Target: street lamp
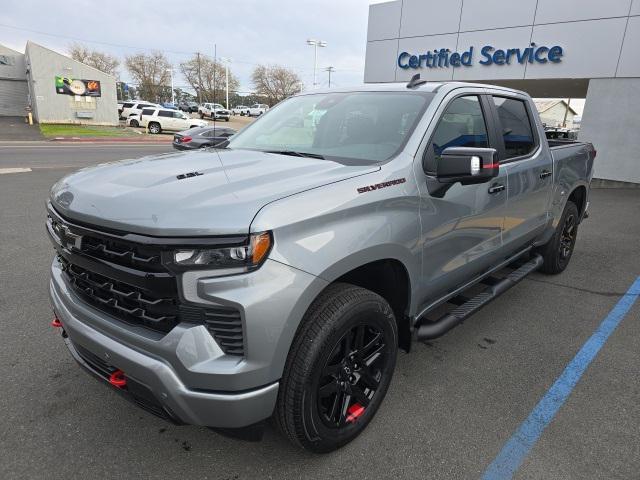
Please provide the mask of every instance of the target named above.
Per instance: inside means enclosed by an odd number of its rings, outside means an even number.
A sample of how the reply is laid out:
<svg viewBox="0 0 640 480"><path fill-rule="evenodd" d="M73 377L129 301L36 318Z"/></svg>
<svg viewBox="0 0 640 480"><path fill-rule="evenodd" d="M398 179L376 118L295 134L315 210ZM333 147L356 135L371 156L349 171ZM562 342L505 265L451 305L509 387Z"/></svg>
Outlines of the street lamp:
<svg viewBox="0 0 640 480"><path fill-rule="evenodd" d="M311 46L314 46L314 65L313 84L314 88L317 84L316 78L317 62L317 51L318 47L326 47L328 42L319 40L312 39L308 39L307 44Z"/></svg>
<svg viewBox="0 0 640 480"><path fill-rule="evenodd" d="M228 73L229 63L231 62L231 58L221 57L221 62L222 60L225 64L225 73L226 95L226 105L225 107L228 111L229 107L229 78Z"/></svg>
<svg viewBox="0 0 640 480"><path fill-rule="evenodd" d="M171 78L171 92L172 104L175 105L175 97L174 86L173 73L173 69L171 68L167 68L166 71L170 72Z"/></svg>

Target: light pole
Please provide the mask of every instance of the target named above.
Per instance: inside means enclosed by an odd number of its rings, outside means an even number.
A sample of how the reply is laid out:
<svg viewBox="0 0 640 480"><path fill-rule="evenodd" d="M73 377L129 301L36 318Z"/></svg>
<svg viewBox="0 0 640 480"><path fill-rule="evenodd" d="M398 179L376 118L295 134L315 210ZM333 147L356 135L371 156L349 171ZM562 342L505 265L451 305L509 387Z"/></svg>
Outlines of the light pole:
<svg viewBox="0 0 640 480"><path fill-rule="evenodd" d="M330 89L331 85L331 73L335 71L335 69L333 66L329 66L324 70L328 72L328 86Z"/></svg>
<svg viewBox="0 0 640 480"><path fill-rule="evenodd" d="M319 40L312 39L308 39L307 44L314 47L314 67L313 84L314 88L317 84L316 78L317 64L317 51L318 47L326 47L328 42Z"/></svg>
<svg viewBox="0 0 640 480"><path fill-rule="evenodd" d="M221 56L221 60L225 63L225 74L226 96L226 103L225 107L228 111L229 107L229 82L228 67L231 60L230 58L222 57Z"/></svg>
<svg viewBox="0 0 640 480"><path fill-rule="evenodd" d="M170 72L171 78L171 92L172 104L176 105L175 104L175 97L174 86L173 73L173 69L171 68L169 68L165 70L169 72Z"/></svg>

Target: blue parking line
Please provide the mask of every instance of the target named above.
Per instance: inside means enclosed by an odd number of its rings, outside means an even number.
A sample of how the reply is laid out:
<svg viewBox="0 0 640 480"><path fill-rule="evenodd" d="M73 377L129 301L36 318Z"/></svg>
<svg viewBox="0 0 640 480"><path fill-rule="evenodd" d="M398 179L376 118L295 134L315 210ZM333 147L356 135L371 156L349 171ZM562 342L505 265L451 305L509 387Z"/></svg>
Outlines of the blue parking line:
<svg viewBox="0 0 640 480"><path fill-rule="evenodd" d="M640 294L640 278L639 276L602 322L598 328L582 347L530 414L504 446L500 453L488 467L484 473L483 480L498 480L511 479L541 435L571 393L585 371L610 336L634 304Z"/></svg>

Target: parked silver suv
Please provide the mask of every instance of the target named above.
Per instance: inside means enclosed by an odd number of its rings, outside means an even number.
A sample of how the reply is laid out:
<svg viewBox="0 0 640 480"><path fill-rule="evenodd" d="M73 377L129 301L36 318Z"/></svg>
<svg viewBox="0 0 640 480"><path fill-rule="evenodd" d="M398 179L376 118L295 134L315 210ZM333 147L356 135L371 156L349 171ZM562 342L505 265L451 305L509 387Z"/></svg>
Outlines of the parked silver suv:
<svg viewBox="0 0 640 480"><path fill-rule="evenodd" d="M549 144L531 99L526 94L506 88L460 83L425 83L414 79L408 86L394 84L300 94L277 105L218 148L100 165L65 177L51 188L47 227L58 254L52 265L50 291L55 320L73 356L83 367L149 411L179 423L258 431L264 420L273 415L281 431L296 444L318 453L345 445L363 431L382 403L394 371L398 346L409 352L412 338L429 339L443 334L535 269L557 274L565 269L571 257L579 223L585 218L595 150L590 144L566 141Z"/></svg>

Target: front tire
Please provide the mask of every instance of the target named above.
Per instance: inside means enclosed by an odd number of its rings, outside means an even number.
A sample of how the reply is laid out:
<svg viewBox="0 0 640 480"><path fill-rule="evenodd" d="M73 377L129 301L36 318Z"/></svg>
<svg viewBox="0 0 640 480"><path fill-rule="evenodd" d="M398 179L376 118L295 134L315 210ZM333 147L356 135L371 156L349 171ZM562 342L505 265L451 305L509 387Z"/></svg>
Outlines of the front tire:
<svg viewBox="0 0 640 480"><path fill-rule="evenodd" d="M157 134L161 133L161 127L159 123L155 122L151 122L148 126L149 132L152 134Z"/></svg>
<svg viewBox="0 0 640 480"><path fill-rule="evenodd" d="M568 201L561 216L555 232L551 238L546 244L539 248L539 252L545 261L539 271L549 274L558 274L565 270L568 265L571 258L577 237L579 218L579 214L577 206L572 201Z"/></svg>
<svg viewBox="0 0 640 480"><path fill-rule="evenodd" d="M372 419L386 395L396 363L398 335L394 313L386 300L373 292L350 284L336 283L328 287L311 305L292 344L281 381L275 414L277 424L282 433L294 443L310 451L324 453L340 448L358 436Z"/></svg>
<svg viewBox="0 0 640 480"><path fill-rule="evenodd" d="M133 127L139 127L139 122L136 120L131 120L130 122L130 126Z"/></svg>

